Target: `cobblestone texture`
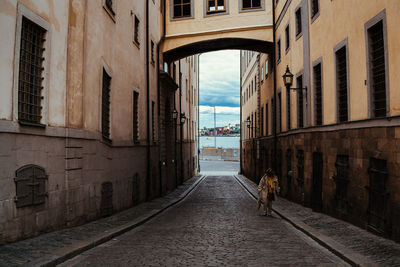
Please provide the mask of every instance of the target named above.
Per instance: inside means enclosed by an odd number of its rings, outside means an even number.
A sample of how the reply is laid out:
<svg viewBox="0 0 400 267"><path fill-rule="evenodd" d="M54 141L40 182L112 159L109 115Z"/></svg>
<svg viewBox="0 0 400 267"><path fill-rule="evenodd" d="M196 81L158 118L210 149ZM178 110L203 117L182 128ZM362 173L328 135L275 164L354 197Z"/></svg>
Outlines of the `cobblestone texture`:
<svg viewBox="0 0 400 267"><path fill-rule="evenodd" d="M122 226L151 211L164 208L175 201L199 179L199 177L194 177L186 182L171 193L164 197L140 204L132 208L109 217L79 226L41 235L37 237L10 244L6 245L0 246L0 266L17 266L30 263L42 258L49 258L52 256L58 257L56 250L68 247L80 246L80 242L84 240L89 240L112 230L117 227Z"/></svg>
<svg viewBox="0 0 400 267"><path fill-rule="evenodd" d="M167 210L162 214L145 224L79 256L64 263L63 266L297 266L313 266L317 265L330 266L346 265L344 262L320 246L280 218L260 216L255 209L256 203L239 184L233 176L208 176L200 184L183 202Z"/></svg>
<svg viewBox="0 0 400 267"><path fill-rule="evenodd" d="M360 254L381 266L400 266L400 244L395 242L375 235L346 222L337 219L321 213L314 212L310 209L282 198L280 198L279 201L274 204L274 208L278 211L283 211L291 217L299 220L326 236L334 240L349 249ZM257 192L256 185L248 179L242 176L237 177L247 184L254 195Z"/></svg>

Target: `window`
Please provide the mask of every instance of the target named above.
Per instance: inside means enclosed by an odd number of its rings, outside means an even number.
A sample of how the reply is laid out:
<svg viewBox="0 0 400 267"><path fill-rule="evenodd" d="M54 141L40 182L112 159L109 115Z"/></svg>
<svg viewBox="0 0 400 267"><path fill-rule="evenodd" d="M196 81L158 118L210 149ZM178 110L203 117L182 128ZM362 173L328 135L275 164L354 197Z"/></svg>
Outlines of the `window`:
<svg viewBox="0 0 400 267"><path fill-rule="evenodd" d="M289 50L290 46L290 29L289 25L287 25L285 30L286 46L285 48L286 52Z"/></svg>
<svg viewBox="0 0 400 267"><path fill-rule="evenodd" d="M264 136L264 108L262 105L261 109L260 120L260 132L261 136Z"/></svg>
<svg viewBox="0 0 400 267"><path fill-rule="evenodd" d="M251 115L251 139L253 136L253 125L254 119L253 121L254 117L253 119L253 112Z"/></svg>
<svg viewBox="0 0 400 267"><path fill-rule="evenodd" d="M152 101L151 108L152 124L152 139L154 143L156 141L155 134L155 105L154 101Z"/></svg>
<svg viewBox="0 0 400 267"><path fill-rule="evenodd" d="M44 70L43 63L45 59L44 56L44 47L46 30L30 20L24 17L22 19L20 52L19 68L18 83L18 120L22 123L27 123L40 125L42 117L42 103L43 97L42 93L43 87L42 83L44 79Z"/></svg>
<svg viewBox="0 0 400 267"><path fill-rule="evenodd" d="M154 43L151 39L151 63L154 64L155 63L154 52Z"/></svg>
<svg viewBox="0 0 400 267"><path fill-rule="evenodd" d="M27 206L38 205L45 203L46 197L49 195L46 191L46 180L49 178L46 174L44 169L38 166L34 165L27 165L22 167L16 171L16 176L14 179L16 186L16 195L14 199L16 203L16 207L19 208Z"/></svg>
<svg viewBox="0 0 400 267"><path fill-rule="evenodd" d="M265 128L266 136L270 135L269 134L269 111L268 102L266 102L265 107Z"/></svg>
<svg viewBox="0 0 400 267"><path fill-rule="evenodd" d="M296 36L299 36L302 32L302 9L300 8L298 8L295 14L296 18Z"/></svg>
<svg viewBox="0 0 400 267"><path fill-rule="evenodd" d="M281 58L281 42L280 38L277 42L277 64L280 62Z"/></svg>
<svg viewBox="0 0 400 267"><path fill-rule="evenodd" d="M242 0L242 8L245 9L252 9L259 8L263 7L261 5L261 0Z"/></svg>
<svg viewBox="0 0 400 267"><path fill-rule="evenodd" d="M101 122L102 128L102 136L109 141L110 141L110 92L111 78L103 68L103 73L102 94L102 124Z"/></svg>
<svg viewBox="0 0 400 267"><path fill-rule="evenodd" d="M276 117L275 108L275 102L273 97L271 100L271 114L272 130L272 134L274 134L276 129L275 126Z"/></svg>
<svg viewBox="0 0 400 267"><path fill-rule="evenodd" d="M297 153L297 168L298 174L297 181L300 186L303 186L304 184L304 151L302 150L298 150Z"/></svg>
<svg viewBox="0 0 400 267"><path fill-rule="evenodd" d="M303 90L297 90L297 120L298 128L300 128L304 127L304 111L303 94ZM298 78L297 76L297 88L303 88L303 80L301 74Z"/></svg>
<svg viewBox="0 0 400 267"><path fill-rule="evenodd" d="M373 26L368 29L368 47L369 59L368 57L369 75L370 97L372 112L372 117L385 117L387 114L387 106L386 83L386 70L385 47L385 40L383 30L383 21L381 20Z"/></svg>
<svg viewBox="0 0 400 267"><path fill-rule="evenodd" d="M323 112L322 107L322 76L321 63L320 63L313 67L314 77L314 87L315 93L314 98L315 96L314 103L315 124L316 125L322 125L322 116Z"/></svg>
<svg viewBox="0 0 400 267"><path fill-rule="evenodd" d="M133 94L133 140L136 144L138 141L138 126L139 128L138 119L138 114L139 106L138 108L139 93L134 91Z"/></svg>
<svg viewBox="0 0 400 267"><path fill-rule="evenodd" d="M346 46L340 48L336 53L336 77L337 81L336 84L337 96L337 100L338 122L344 122L348 121L348 92L347 69L347 55Z"/></svg>
<svg viewBox="0 0 400 267"><path fill-rule="evenodd" d="M311 17L314 18L319 12L319 0L312 0L311 3Z"/></svg>
<svg viewBox="0 0 400 267"><path fill-rule="evenodd" d="M290 89L286 91L287 97L286 95L287 104L286 102L287 110L287 130L290 130L291 128L291 100Z"/></svg>
<svg viewBox="0 0 400 267"><path fill-rule="evenodd" d="M346 211L347 207L347 186L349 182L348 176L349 166L349 159L348 155L337 155L336 163L335 164L336 170L336 174L334 177L335 183L336 181L336 191L335 195L336 203L337 207L339 210Z"/></svg>
<svg viewBox="0 0 400 267"><path fill-rule="evenodd" d="M175 18L179 18L190 17L191 15L191 0L173 0L173 17Z"/></svg>
<svg viewBox="0 0 400 267"><path fill-rule="evenodd" d="M267 79L268 75L268 59L266 59L265 64L265 76Z"/></svg>
<svg viewBox="0 0 400 267"><path fill-rule="evenodd" d="M278 95L278 104L277 102L278 108L278 132L282 132L282 101L281 92L279 92Z"/></svg>
<svg viewBox="0 0 400 267"><path fill-rule="evenodd" d="M206 0L207 2L207 14L211 14L225 12L226 10L225 0Z"/></svg>
<svg viewBox="0 0 400 267"><path fill-rule="evenodd" d="M261 82L263 82L264 78L264 68L262 65L261 70Z"/></svg>
<svg viewBox="0 0 400 267"><path fill-rule="evenodd" d="M139 36L139 29L140 21L136 15L134 17L134 42L138 45L140 45Z"/></svg>

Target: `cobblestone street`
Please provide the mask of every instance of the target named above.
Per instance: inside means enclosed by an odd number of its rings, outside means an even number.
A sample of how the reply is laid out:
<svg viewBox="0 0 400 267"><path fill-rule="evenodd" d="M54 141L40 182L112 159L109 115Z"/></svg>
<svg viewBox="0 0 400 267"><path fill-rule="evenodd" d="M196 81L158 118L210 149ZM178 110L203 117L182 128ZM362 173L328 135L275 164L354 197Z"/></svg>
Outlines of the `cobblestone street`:
<svg viewBox="0 0 400 267"><path fill-rule="evenodd" d="M62 264L64 266L235 266L300 266L329 265L333 266L346 265L343 261L293 227L275 214L272 218L262 216L255 209L256 203L237 181L233 176L207 176L185 200L167 210L147 223L82 254Z"/></svg>

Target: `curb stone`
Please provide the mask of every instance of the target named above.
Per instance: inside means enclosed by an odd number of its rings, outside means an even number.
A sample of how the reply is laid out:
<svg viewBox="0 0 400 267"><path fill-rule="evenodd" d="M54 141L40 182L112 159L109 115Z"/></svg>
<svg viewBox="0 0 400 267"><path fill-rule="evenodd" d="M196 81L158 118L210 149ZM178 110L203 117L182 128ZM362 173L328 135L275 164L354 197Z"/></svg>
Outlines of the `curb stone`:
<svg viewBox="0 0 400 267"><path fill-rule="evenodd" d="M302 222L296 218L293 217L278 208L274 207L273 211L296 228L336 255L344 260L353 266L380 266L380 265L372 261L359 253L355 252L339 243L334 240ZM235 178L242 187L257 201L257 193L252 191L255 189L250 187L245 179L256 186L254 183L241 175L234 175Z"/></svg>

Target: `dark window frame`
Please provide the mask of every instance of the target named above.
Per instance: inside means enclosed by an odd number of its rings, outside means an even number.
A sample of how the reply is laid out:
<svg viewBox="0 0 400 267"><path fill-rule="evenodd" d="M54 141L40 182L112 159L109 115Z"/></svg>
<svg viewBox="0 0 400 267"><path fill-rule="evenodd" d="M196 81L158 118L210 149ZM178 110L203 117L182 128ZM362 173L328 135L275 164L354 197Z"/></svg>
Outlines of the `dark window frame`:
<svg viewBox="0 0 400 267"><path fill-rule="evenodd" d="M278 99L277 104L278 105L277 108L278 115L277 132L280 133L282 132L282 93L281 89L279 89L277 95Z"/></svg>
<svg viewBox="0 0 400 267"><path fill-rule="evenodd" d="M310 5L310 9L311 23L312 23L319 17L320 13L320 0L311 0Z"/></svg>
<svg viewBox="0 0 400 267"><path fill-rule="evenodd" d="M281 38L279 37L277 41L276 49L277 48L276 54L277 66L281 61L281 56L282 58L281 51Z"/></svg>
<svg viewBox="0 0 400 267"><path fill-rule="evenodd" d="M205 14L205 16L219 15L223 14L227 14L228 12L229 4L229 0L222 0L224 2L222 6L225 8L223 10L219 10L216 8L220 5L218 5L218 1L221 1L219 0L204 0ZM209 2L211 1L214 1L214 5L213 6L217 9L213 10L210 10Z"/></svg>
<svg viewBox="0 0 400 267"><path fill-rule="evenodd" d="M132 120L132 129L133 141L134 143L138 143L139 141L139 100L139 92L135 91L133 91L133 95L132 112L133 117Z"/></svg>
<svg viewBox="0 0 400 267"><path fill-rule="evenodd" d="M175 3L176 0L171 0L170 3L170 16L171 20L177 20L190 19L194 18L194 7L193 0L187 0L190 2L188 3L184 3L185 0L177 0L181 2L176 4ZM189 5L190 14L188 15L183 15L183 6L185 5ZM181 9L182 15L175 15L175 6L181 6Z"/></svg>
<svg viewBox="0 0 400 267"><path fill-rule="evenodd" d="M366 48L367 70L367 76L368 98L368 107L369 117L372 118L386 117L390 115L390 101L389 78L389 66L388 43L387 30L386 13L385 9L379 13L371 19L364 25L365 31ZM374 97L373 68L371 48L371 44L370 31L373 27L379 25L377 24L382 23L383 45L385 78L384 77L385 89L386 105L385 116L376 115L375 112Z"/></svg>
<svg viewBox="0 0 400 267"><path fill-rule="evenodd" d="M286 108L287 122L286 120L287 126L287 131L291 130L291 90L286 89Z"/></svg>
<svg viewBox="0 0 400 267"><path fill-rule="evenodd" d="M19 52L18 76L17 99L18 122L23 125L46 127L43 123L44 93L44 86L46 74L44 61L45 62L46 41L48 30L26 16L22 15L21 18L21 31ZM34 37L33 35L34 30L38 34Z"/></svg>
<svg viewBox="0 0 400 267"><path fill-rule="evenodd" d="M296 34L296 40L300 38L303 34L302 25L302 6L298 6L295 11L295 16Z"/></svg>
<svg viewBox="0 0 400 267"><path fill-rule="evenodd" d="M134 19L134 28L133 41L139 48L140 46L140 20L138 16L136 15L132 15L134 16L133 21Z"/></svg>
<svg viewBox="0 0 400 267"><path fill-rule="evenodd" d="M101 130L102 136L107 142L111 142L111 85L112 77L103 66L102 83L102 89L101 120Z"/></svg>
<svg viewBox="0 0 400 267"><path fill-rule="evenodd" d="M319 126L323 125L324 117L324 108L323 101L324 97L323 86L323 69L322 58L320 58L313 62L313 87L314 103L313 108L314 106L314 125ZM320 92L318 92L318 88L316 70L319 66L320 70L320 75L319 79L320 83ZM320 103L318 102L319 96L320 93ZM320 112L317 111L320 110Z"/></svg>
<svg viewBox="0 0 400 267"><path fill-rule="evenodd" d="M241 0L239 2L240 7L239 5L239 9L240 8L239 12L256 11L263 10L265 5L264 4L264 0ZM250 2L250 6L248 7L244 7L244 1L248 1ZM257 5L253 2L257 2L258 1L261 3L258 5ZM253 5L254 3L254 7Z"/></svg>
<svg viewBox="0 0 400 267"><path fill-rule="evenodd" d="M285 28L285 53L287 54L289 51L291 47L290 29L290 23L288 23Z"/></svg>
<svg viewBox="0 0 400 267"><path fill-rule="evenodd" d="M304 128L305 122L304 118L305 118L304 114L305 110L304 106L304 95L303 90L298 90L296 91L297 105L297 128ZM303 72L301 72L297 75L296 76L296 88L303 88L304 83L303 76ZM301 83L298 81L301 80ZM300 106L301 108L301 113L300 110Z"/></svg>
<svg viewBox="0 0 400 267"><path fill-rule="evenodd" d="M265 116L265 120L266 136L270 135L269 134L269 108L268 101L266 101L265 108L265 112L266 112Z"/></svg>
<svg viewBox="0 0 400 267"><path fill-rule="evenodd" d="M350 85L349 70L349 64L348 43L348 39L346 38L334 47L335 69L335 97L336 105L335 103L336 111L336 117L337 123L341 123L346 122L350 120L350 93L349 95L350 90L349 85ZM342 103L340 101L340 97L344 102L344 97L339 95L340 85L344 84L339 82L339 75L340 69L338 69L338 65L342 63L337 61L340 60L340 53L346 53L345 58L346 62L345 67L346 65L346 103ZM344 114L344 111L339 107L344 105L346 104L347 114Z"/></svg>

